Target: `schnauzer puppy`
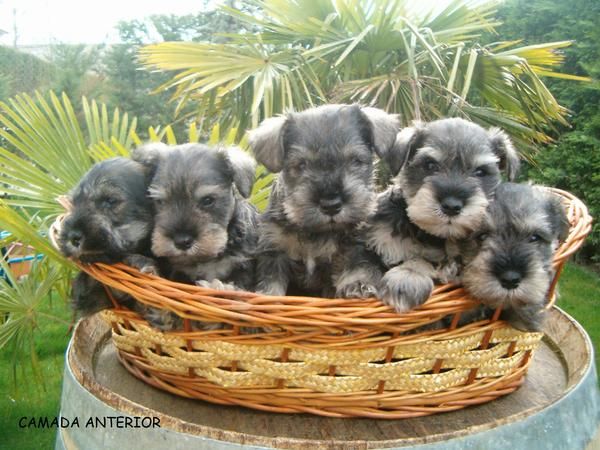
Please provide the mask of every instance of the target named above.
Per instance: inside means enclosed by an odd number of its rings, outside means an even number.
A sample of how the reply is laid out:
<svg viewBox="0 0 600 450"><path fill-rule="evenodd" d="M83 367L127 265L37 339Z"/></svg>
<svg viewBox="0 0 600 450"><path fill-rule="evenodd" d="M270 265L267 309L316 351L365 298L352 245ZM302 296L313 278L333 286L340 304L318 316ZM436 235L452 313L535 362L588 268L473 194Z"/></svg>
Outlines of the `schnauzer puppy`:
<svg viewBox="0 0 600 450"><path fill-rule="evenodd" d="M215 148L199 144L187 144L170 147L163 144L150 144L134 150L133 158L150 168L155 172L148 192L155 205L154 229L152 235L152 250L154 255L167 263L161 266L161 273L169 279L219 289L234 289L254 290L255 254L257 239L257 210L246 200L251 193L254 180L256 163L249 155L237 148ZM150 320L155 327L165 330L179 327L181 320L169 311L158 311ZM204 329L215 328L219 325L194 322L194 327Z"/></svg>
<svg viewBox="0 0 600 450"><path fill-rule="evenodd" d="M519 166L518 155L506 134L496 128L486 130L475 124L462 119L455 118L415 124L398 133L395 147L386 160L393 173L397 174L393 185L379 196L376 213L369 219L367 237L368 244L382 259L388 270L382 278L377 296L401 313L421 304L431 295L434 281L442 283L453 281L461 269L457 259L456 240L467 236L479 227L483 220L488 203L501 179L500 171L505 170L510 179L514 178Z"/></svg>
<svg viewBox="0 0 600 450"><path fill-rule="evenodd" d="M541 187L510 183L503 183L496 190L495 200L491 202L482 225L472 238L462 242L461 250L465 263L462 278L465 289L485 305L492 308L503 307L502 317L519 329L538 331L541 327L545 314L544 306L554 274L552 267L553 252L568 235L569 225L565 210L558 197Z"/></svg>
<svg viewBox="0 0 600 450"><path fill-rule="evenodd" d="M259 255L257 262L258 291L273 295L285 295L289 288L318 295L346 297L369 297L375 294L375 287L381 275L377 256L369 252L362 241L358 225L364 222L374 207L373 162L375 156L384 157L393 145L399 126L397 117L375 108L361 107L357 105L326 105L304 111L267 119L257 128L249 133L250 143L257 160L272 172L280 174L274 184L267 209L260 217Z"/></svg>
<svg viewBox="0 0 600 450"><path fill-rule="evenodd" d="M152 169L154 173L149 192L155 206L154 229L152 233L152 250L154 255L167 261L168 268L164 275L168 278L191 283L217 280L248 291L254 289L254 254L257 241L256 209L246 200L250 195L254 180L256 163L249 155L237 148L215 148L199 144L187 144L170 147L159 144L150 144L134 150L133 158Z"/></svg>
<svg viewBox="0 0 600 450"><path fill-rule="evenodd" d="M153 261L150 257L150 241L153 213L151 201L146 197L148 182L147 172L143 165L126 158L113 158L95 164L80 181L70 194L72 209L65 218L59 238L60 249L66 256L87 263L100 262L109 263L124 262L146 272L155 271ZM112 306L101 284L82 272L75 278L73 286L73 308L84 316ZM113 291L114 295L129 304L131 299L121 292Z"/></svg>

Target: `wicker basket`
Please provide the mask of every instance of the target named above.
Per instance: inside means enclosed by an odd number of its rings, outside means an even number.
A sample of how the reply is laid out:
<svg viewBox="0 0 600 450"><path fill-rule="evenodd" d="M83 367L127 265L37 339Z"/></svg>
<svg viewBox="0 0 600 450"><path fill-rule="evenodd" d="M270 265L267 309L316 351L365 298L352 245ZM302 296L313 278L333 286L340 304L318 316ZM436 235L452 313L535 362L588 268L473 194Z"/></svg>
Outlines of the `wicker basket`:
<svg viewBox="0 0 600 450"><path fill-rule="evenodd" d="M333 417L407 418L454 410L488 401L515 391L522 383L533 353L543 334L520 332L499 319L499 309L492 319L457 327L460 314L480 304L467 296L461 287L450 285L438 286L429 300L420 307L401 315L374 299L363 300L265 296L250 292L220 291L173 282L140 272L124 265L92 264L79 267L105 285L129 293L142 303L167 309L184 318L184 330L164 333L153 328L134 312L118 306L102 313L112 327L113 338L120 360L127 370L150 385L178 395L225 405L238 405L267 411L287 413L309 413ZM552 189L566 204L571 225L570 235L555 254L556 277L549 291L549 307L554 303L556 282L566 260L578 249L591 229L591 219L584 204L568 192ZM192 331L192 320L227 323L226 328L208 331ZM447 329L427 329L427 325L448 316L453 319ZM245 332L251 326L268 330L261 333ZM55 241L60 224L57 220L51 234Z"/></svg>

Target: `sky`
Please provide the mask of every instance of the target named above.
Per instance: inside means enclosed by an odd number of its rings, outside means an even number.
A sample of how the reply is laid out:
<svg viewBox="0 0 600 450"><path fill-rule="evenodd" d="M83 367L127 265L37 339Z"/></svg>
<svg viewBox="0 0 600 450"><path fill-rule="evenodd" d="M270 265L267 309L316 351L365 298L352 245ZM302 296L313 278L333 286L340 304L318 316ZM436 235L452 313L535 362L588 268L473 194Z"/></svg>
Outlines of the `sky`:
<svg viewBox="0 0 600 450"><path fill-rule="evenodd" d="M139 2L124 0L98 0L94 1L78 0L0 0L0 29L8 33L0 36L0 45L14 45L14 24L16 18L17 32L17 45L24 46L45 45L55 43L84 43L89 44L118 42L118 37L114 27L120 20L142 19L153 14L170 14L181 15L200 12L204 3L202 0L146 0Z"/></svg>
<svg viewBox="0 0 600 450"><path fill-rule="evenodd" d="M0 45L14 46L14 31L16 22L17 46L36 46L60 43L76 44L81 43L88 44L115 43L119 41L114 27L120 21L138 20L154 14L167 14L182 15L200 12L205 4L215 4L219 0L146 0L139 2L124 0L0 0L0 28L5 34L0 33ZM424 6L428 4L439 7L451 0L419 0L418 4Z"/></svg>

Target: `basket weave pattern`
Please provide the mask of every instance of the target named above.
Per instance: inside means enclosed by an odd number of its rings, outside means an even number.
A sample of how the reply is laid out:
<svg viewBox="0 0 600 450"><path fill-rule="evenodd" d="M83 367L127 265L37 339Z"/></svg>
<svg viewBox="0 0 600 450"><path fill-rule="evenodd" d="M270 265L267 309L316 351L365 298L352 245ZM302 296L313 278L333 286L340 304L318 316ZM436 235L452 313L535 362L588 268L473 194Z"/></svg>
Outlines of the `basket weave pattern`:
<svg viewBox="0 0 600 450"><path fill-rule="evenodd" d="M335 417L405 418L453 410L488 401L514 391L522 382L533 353L543 334L521 332L498 320L499 309L492 319L457 327L460 314L480 304L467 296L462 287L451 285L438 286L429 300L420 307L401 315L374 299L332 299L285 296L279 297L236 291L221 291L173 282L140 272L122 264L108 265L81 265L81 269L106 285L128 293L144 304L167 309L184 318L184 330L164 333L152 328L134 312L119 307L102 313L113 329L113 340L122 363L132 374L154 386L178 395L229 405L238 405L275 412L295 413L303 412ZM556 282L565 262L582 244L591 227L591 219L584 204L569 193L553 189L565 201L571 226L570 235L555 254L556 277L549 291L549 307L554 303ZM192 330L191 321L225 323L225 328L205 331ZM452 318L449 328L437 329L426 326L448 316ZM260 327L263 332L250 332L248 327Z"/></svg>

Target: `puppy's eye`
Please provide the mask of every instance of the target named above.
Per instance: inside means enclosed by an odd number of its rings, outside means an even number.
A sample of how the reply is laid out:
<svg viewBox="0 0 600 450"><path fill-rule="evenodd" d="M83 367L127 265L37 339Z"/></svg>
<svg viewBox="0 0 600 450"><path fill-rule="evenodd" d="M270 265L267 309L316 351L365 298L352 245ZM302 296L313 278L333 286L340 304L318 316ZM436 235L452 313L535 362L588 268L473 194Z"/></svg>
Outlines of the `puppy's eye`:
<svg viewBox="0 0 600 450"><path fill-rule="evenodd" d="M356 167L361 167L366 164L368 164L368 162L363 159L362 159L359 157L355 157L351 159L351 164Z"/></svg>
<svg viewBox="0 0 600 450"><path fill-rule="evenodd" d="M477 241L481 242L485 241L489 236L489 233L483 232L478 234L474 237Z"/></svg>
<svg viewBox="0 0 600 450"><path fill-rule="evenodd" d="M439 165L438 164L435 160L432 159L428 159L424 161L423 166L424 170L429 173L433 173L437 171L439 169Z"/></svg>
<svg viewBox="0 0 600 450"><path fill-rule="evenodd" d="M214 196L205 196L200 199L199 204L201 207L206 208L212 207L215 204L216 200Z"/></svg>
<svg viewBox="0 0 600 450"><path fill-rule="evenodd" d="M301 175L306 169L307 165L306 161L295 161L290 163L289 168L289 172L292 176L296 177Z"/></svg>
<svg viewBox="0 0 600 450"><path fill-rule="evenodd" d="M479 167L473 172L474 176L479 177L484 177L489 174L488 173L485 167Z"/></svg>
<svg viewBox="0 0 600 450"><path fill-rule="evenodd" d="M531 243L538 242L542 241L542 237L539 234L535 233L531 235L528 240Z"/></svg>
<svg viewBox="0 0 600 450"><path fill-rule="evenodd" d="M121 202L119 198L113 197L105 197L100 200L100 203L101 207L106 208L113 208L119 204Z"/></svg>

